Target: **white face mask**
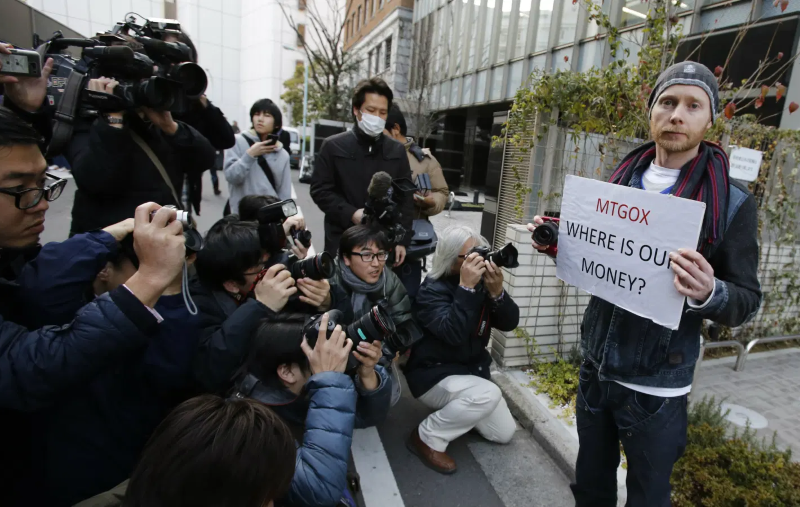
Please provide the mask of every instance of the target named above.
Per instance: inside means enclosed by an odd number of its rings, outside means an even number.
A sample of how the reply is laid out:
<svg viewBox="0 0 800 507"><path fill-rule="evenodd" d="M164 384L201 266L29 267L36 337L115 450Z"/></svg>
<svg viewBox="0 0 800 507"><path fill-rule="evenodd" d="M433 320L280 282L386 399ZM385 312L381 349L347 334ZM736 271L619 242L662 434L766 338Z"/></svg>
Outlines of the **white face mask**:
<svg viewBox="0 0 800 507"><path fill-rule="evenodd" d="M362 111L362 119L357 122L359 127L366 135L377 138L382 133L385 127L385 120L379 117Z"/></svg>

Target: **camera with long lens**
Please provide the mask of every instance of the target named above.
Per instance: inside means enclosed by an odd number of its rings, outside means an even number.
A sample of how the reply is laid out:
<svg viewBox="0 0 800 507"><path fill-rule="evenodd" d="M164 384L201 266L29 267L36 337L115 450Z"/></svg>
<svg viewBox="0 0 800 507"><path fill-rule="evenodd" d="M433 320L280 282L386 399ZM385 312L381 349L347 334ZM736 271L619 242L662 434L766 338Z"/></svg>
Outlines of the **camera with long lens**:
<svg viewBox="0 0 800 507"><path fill-rule="evenodd" d="M283 201L267 205L258 209L256 216L259 225L258 228L259 238L262 246L266 251L275 252L286 247L286 236L283 227L284 220L298 213L297 207L295 203L291 198Z"/></svg>
<svg viewBox="0 0 800 507"><path fill-rule="evenodd" d="M552 257L557 257L558 244L559 218L551 217L543 217L544 223L536 227L532 234L533 241L540 245L549 247L542 253L544 253Z"/></svg>
<svg viewBox="0 0 800 507"><path fill-rule="evenodd" d="M48 157L62 152L69 140L72 125L77 118L95 118L98 114L144 107L181 113L187 111L191 100L199 98L207 88L207 76L201 67L192 61L192 51L186 44L159 40L167 35L181 35L180 24L173 20L146 20L138 25L133 15L108 32L92 38L66 38L59 30L47 41L42 43L37 34L34 38L36 50L44 59L53 58L54 66L48 83L47 100L56 112L53 140L48 148ZM119 82L111 94L86 89L88 81L102 76L112 78Z"/></svg>
<svg viewBox="0 0 800 507"><path fill-rule="evenodd" d="M344 314L338 310L332 310L328 312L328 324L325 336L330 337L336 325L342 325L347 337L353 341L354 347L361 342L371 343L375 341L384 341L396 332L396 327L387 308L385 301L381 301L358 319L348 325L343 324ZM311 349L315 346L321 326L322 314L312 316L304 328L304 335ZM359 365L359 361L352 355L348 359L347 370L353 370Z"/></svg>
<svg viewBox="0 0 800 507"><path fill-rule="evenodd" d="M293 279L297 280L302 278L306 278L317 281L332 278L335 273L335 261L332 255L326 251L320 254L300 260L295 255L290 255L287 264L287 269L290 273Z"/></svg>
<svg viewBox="0 0 800 507"><path fill-rule="evenodd" d="M373 226L378 226L386 235L387 240L392 248L402 242L407 232L400 222L403 217L401 210L403 206L417 187L409 178L392 179L387 172L378 172L373 176L368 189L369 200L365 203L362 223Z"/></svg>
<svg viewBox="0 0 800 507"><path fill-rule="evenodd" d="M519 267L518 256L518 250L510 243L509 243L497 251L491 251L489 247L485 246L478 246L474 247L467 252L467 256L475 252L485 260L494 262L497 266L502 268L505 267L511 269Z"/></svg>

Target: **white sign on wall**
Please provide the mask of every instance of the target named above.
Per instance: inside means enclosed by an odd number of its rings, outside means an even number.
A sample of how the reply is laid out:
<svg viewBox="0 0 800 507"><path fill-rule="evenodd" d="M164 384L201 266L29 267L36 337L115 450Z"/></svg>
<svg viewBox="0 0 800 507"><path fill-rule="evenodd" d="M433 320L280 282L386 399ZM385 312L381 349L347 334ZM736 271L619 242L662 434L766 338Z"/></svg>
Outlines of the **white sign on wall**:
<svg viewBox="0 0 800 507"><path fill-rule="evenodd" d="M673 330L679 327L685 299L675 288L673 283L674 273L670 267L669 253L681 248L696 249L705 210L705 203L569 175L565 182L562 202L558 241L557 276L562 280L633 313Z"/></svg>
<svg viewBox="0 0 800 507"><path fill-rule="evenodd" d="M749 182L756 181L762 161L763 152L747 148L734 147L731 152L729 159L730 163L730 177L739 180Z"/></svg>

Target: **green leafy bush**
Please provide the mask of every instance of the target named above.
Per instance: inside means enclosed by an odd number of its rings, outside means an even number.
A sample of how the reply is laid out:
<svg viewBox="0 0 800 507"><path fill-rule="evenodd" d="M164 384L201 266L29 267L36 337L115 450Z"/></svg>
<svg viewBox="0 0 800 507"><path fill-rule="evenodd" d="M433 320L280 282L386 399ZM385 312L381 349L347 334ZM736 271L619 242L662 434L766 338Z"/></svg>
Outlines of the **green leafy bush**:
<svg viewBox="0 0 800 507"><path fill-rule="evenodd" d="M559 357L553 362L537 362L533 367L533 377L530 385L536 389L537 393L541 392L547 394L555 405L566 407L562 416L565 418L575 414L575 407L579 378L579 368L570 362Z"/></svg>

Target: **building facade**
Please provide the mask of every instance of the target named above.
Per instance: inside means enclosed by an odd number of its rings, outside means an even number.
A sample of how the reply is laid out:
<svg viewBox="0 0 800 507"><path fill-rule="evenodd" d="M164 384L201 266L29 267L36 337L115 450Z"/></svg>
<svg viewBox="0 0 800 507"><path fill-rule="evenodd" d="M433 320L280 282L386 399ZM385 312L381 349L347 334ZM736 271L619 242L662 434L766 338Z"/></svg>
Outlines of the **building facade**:
<svg viewBox="0 0 800 507"><path fill-rule="evenodd" d="M396 98L403 98L408 91L408 81L412 50L412 38L413 0L348 0L346 13L344 50L354 52L359 63L359 69L354 78L359 79L376 76L385 80L392 89Z"/></svg>
<svg viewBox="0 0 800 507"><path fill-rule="evenodd" d="M222 109L229 121L237 120L240 127L246 128L250 125L249 110L252 103L261 98L269 98L278 103L284 90L283 83L293 76L296 65L305 59L300 39L288 23L279 3L260 0L24 0L0 0L4 13L10 12L4 6L25 3L39 13L84 36L90 36L107 31L131 12L147 17L177 19L186 33L191 37L197 49L199 63L208 75L207 95L212 102ZM307 8L315 8L322 19L333 20L337 4L323 0L285 0L282 6L302 31L308 23ZM40 30L39 35L48 39L53 30ZM289 108L283 107L287 126L290 122ZM291 119L291 123L301 123L303 118ZM24 44L30 46L30 36Z"/></svg>
<svg viewBox="0 0 800 507"><path fill-rule="evenodd" d="M453 188L486 190L492 129L495 113L508 110L515 94L535 69L583 71L607 65L612 61L604 33L589 18L582 0L417 0L413 16L413 46L424 50L413 52L409 80L409 89L429 89L431 112L439 115L439 124L429 143L442 164L449 183ZM736 65L729 65L731 81L736 82L752 73L769 47L771 53L797 54L799 4L792 1L784 12L770 0L680 0L671 2L674 16L687 38L678 55L698 60L711 68L723 65L741 25L755 21L736 53ZM615 58L624 58L625 48L634 59L644 35L644 23L649 6L648 0L594 0L621 31L622 47ZM800 85L789 87L785 102L767 101L759 112L766 122L785 128L800 128L800 116L790 114L785 107L793 100L800 102ZM796 78L800 81L800 67L796 61L784 71L781 82L788 85ZM701 51L693 51L703 37Z"/></svg>

